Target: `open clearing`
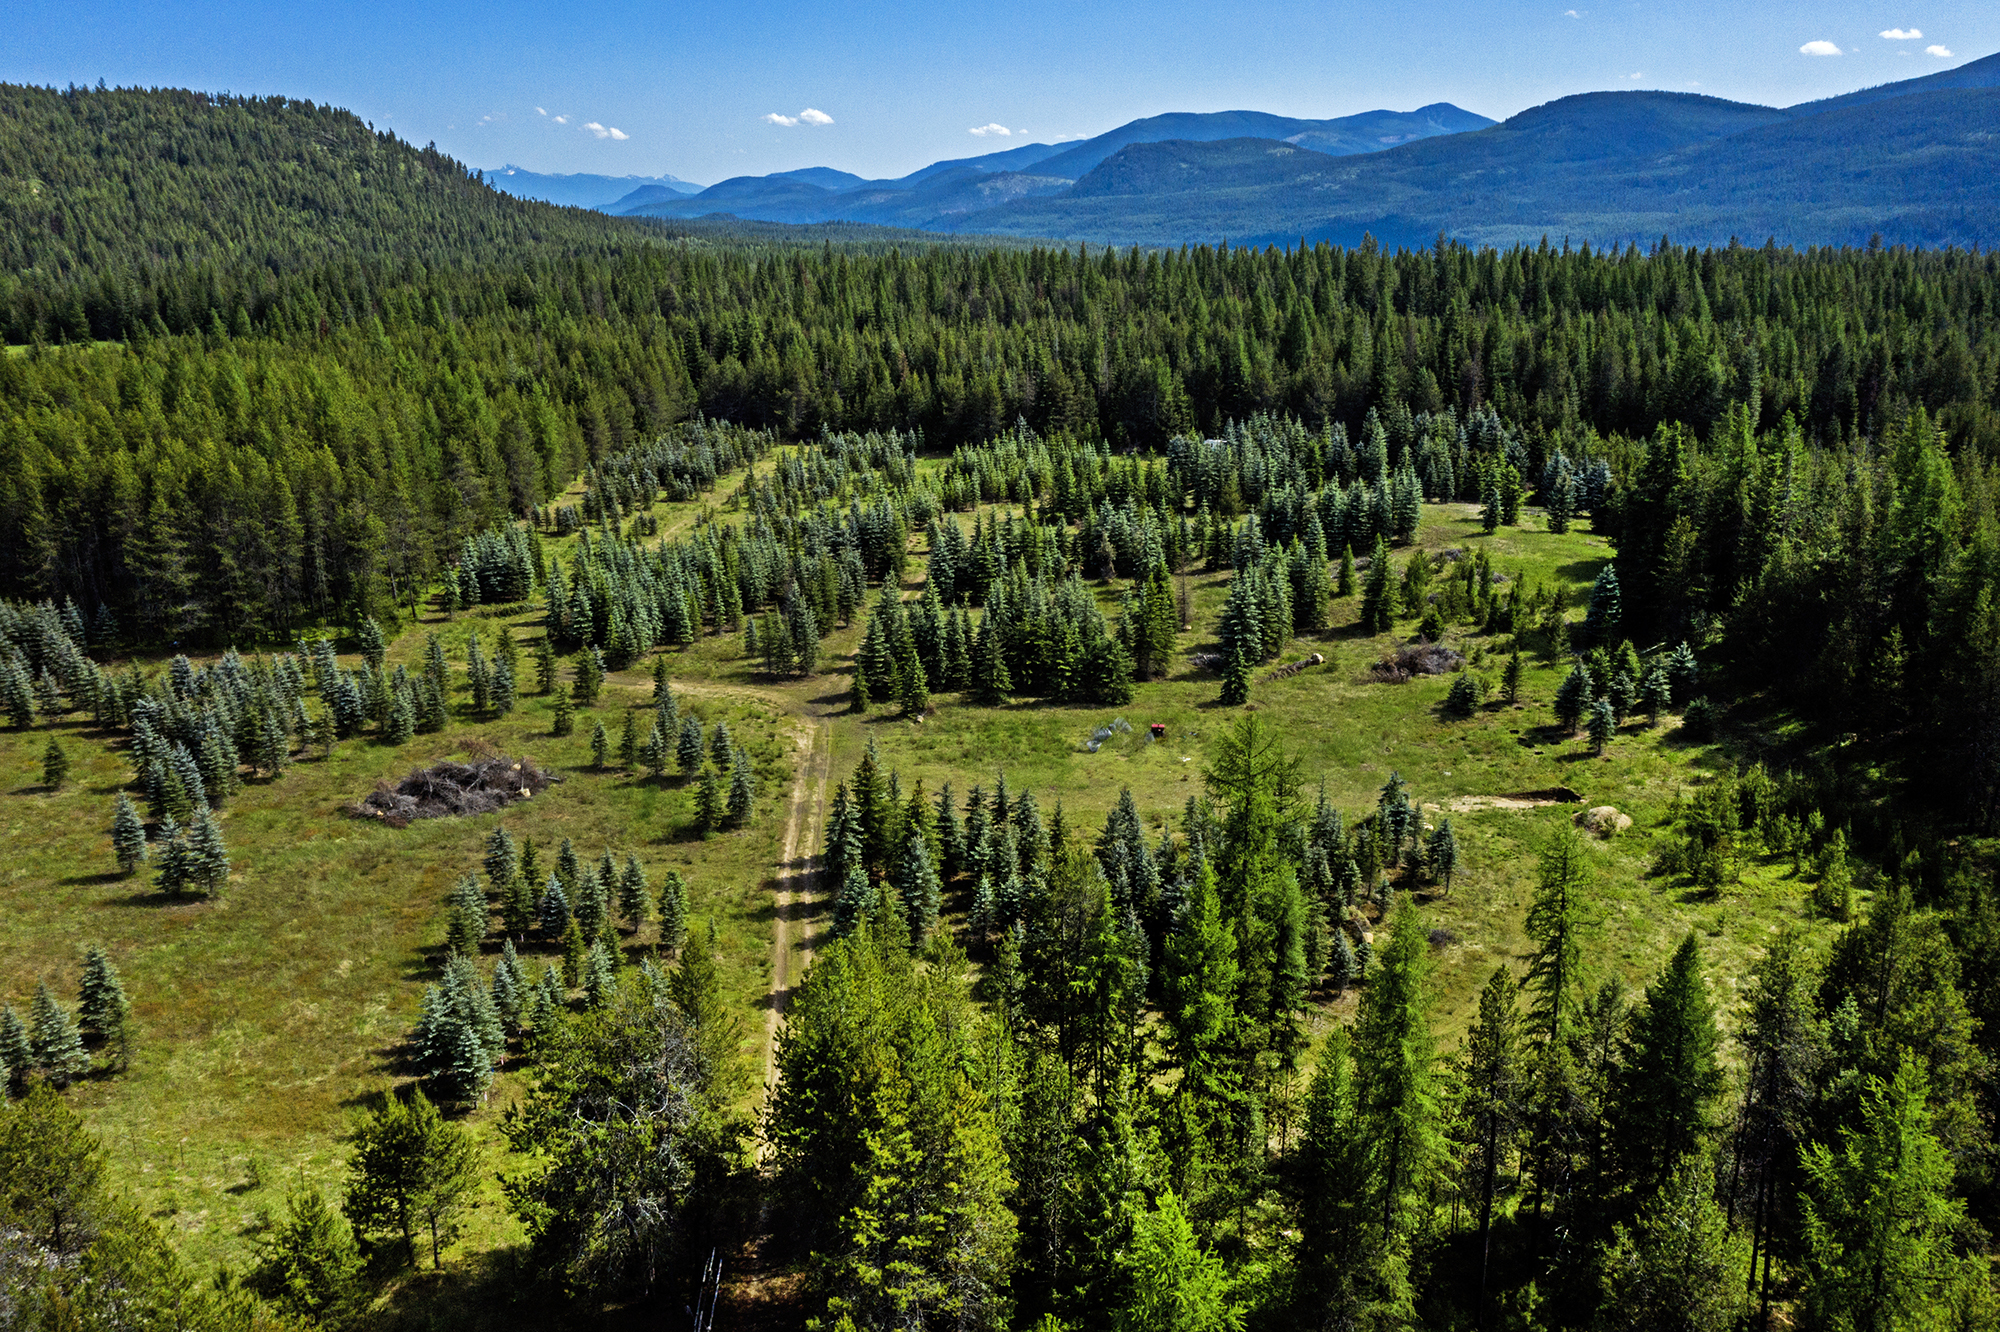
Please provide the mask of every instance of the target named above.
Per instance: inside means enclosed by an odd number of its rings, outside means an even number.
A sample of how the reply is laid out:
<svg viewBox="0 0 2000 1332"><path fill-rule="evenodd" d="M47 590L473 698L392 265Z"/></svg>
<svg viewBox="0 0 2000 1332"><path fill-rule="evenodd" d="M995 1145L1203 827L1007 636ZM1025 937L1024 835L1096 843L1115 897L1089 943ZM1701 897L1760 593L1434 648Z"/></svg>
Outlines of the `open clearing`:
<svg viewBox="0 0 2000 1332"><path fill-rule="evenodd" d="M341 1137L357 1105L401 1076L399 1050L443 942L445 893L458 875L474 870L496 822L550 861L566 836L583 855L638 853L654 882L670 866L688 877L694 920L716 919L728 988L749 1015L744 1055L768 1070L786 996L802 974L825 919L812 874L832 783L847 777L871 738L905 785L1027 788L1090 834L1128 786L1154 830L1200 793L1207 747L1236 715L1216 703L1217 680L1190 660L1212 646L1227 574L1191 574L1193 620L1168 679L1142 685L1124 710L1020 702L986 710L944 694L921 726L881 708L859 717L845 710L856 627L842 627L824 643L825 673L801 682L754 673L732 635L668 653L677 692L707 722L721 716L757 759L761 791L751 827L702 839L689 833L693 795L683 784L590 767L589 730L601 718L615 740L625 708L650 709L652 657L617 675L567 738L550 737L548 699L530 694L507 719L453 722L400 748L355 738L300 763L276 782L249 782L222 814L235 872L218 904L166 904L144 879L115 876L108 832L114 795L132 776L122 746L76 722L58 728L75 762L70 785L52 794L38 784L46 730L0 733L5 870L0 872L0 999L23 1008L41 978L70 993L86 946L107 946L135 1001L139 1051L133 1071L71 1092L109 1147L118 1181L175 1230L195 1263L246 1265L259 1221L300 1176L335 1184L345 1155ZM1463 722L1441 714L1449 676L1373 684L1367 668L1408 635L1358 636L1351 598L1334 602L1330 632L1295 640L1281 660L1321 652L1324 663L1253 687L1251 705L1276 721L1308 779L1351 816L1372 808L1378 788L1398 771L1431 817L1451 815L1468 862L1451 895L1427 903L1434 925L1456 940L1440 951L1438 1020L1448 1046L1490 971L1519 957L1536 841L1580 810L1612 804L1634 825L1591 846L1598 872L1599 964L1641 982L1688 928L1702 932L1716 985L1734 989L1778 922L1800 918L1801 888L1772 863L1751 862L1742 882L1709 901L1645 873L1672 801L1725 761L1717 748L1682 744L1671 722L1627 725L1602 758L1546 729L1558 667L1531 656L1519 707L1490 704ZM345 812L380 780L465 752L476 741L556 770L563 782L498 813L390 827ZM1418 543L1430 551L1487 545L1496 571L1567 587L1576 606L1610 550L1598 536L1512 529L1486 535L1468 505L1426 506ZM466 634L509 627L526 652L541 633L533 606L405 625L389 658L416 667L426 631L440 632L461 683ZM451 1257L452 1280L467 1277L520 1237L494 1183ZM519 1072L503 1070L488 1106L471 1117L503 1169L495 1121L519 1092ZM1497 678L1510 640L1450 635L1475 668ZM655 506L665 530L691 521L700 503ZM1089 753L1092 732L1122 716L1132 726ZM627 947L635 957L652 943L651 925ZM914 561L906 591L921 590L922 560Z"/></svg>

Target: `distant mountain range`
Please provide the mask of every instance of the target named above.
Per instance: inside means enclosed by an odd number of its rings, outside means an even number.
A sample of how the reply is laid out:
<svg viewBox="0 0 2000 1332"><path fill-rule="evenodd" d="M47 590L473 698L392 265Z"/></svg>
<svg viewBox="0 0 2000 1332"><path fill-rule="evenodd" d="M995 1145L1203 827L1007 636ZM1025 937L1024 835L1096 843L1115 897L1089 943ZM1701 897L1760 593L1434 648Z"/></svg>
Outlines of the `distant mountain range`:
<svg viewBox="0 0 2000 1332"><path fill-rule="evenodd" d="M655 177L627 176L617 177L589 174L540 174L510 164L497 169L482 170L482 176L498 190L516 197L562 205L612 211L614 207L698 193L703 187L670 175Z"/></svg>
<svg viewBox="0 0 2000 1332"><path fill-rule="evenodd" d="M1298 119L1259 112L1172 113L1135 121L1093 138L1065 144L1030 144L976 157L937 162L895 180L873 180L823 167L726 180L690 196L671 196L660 190L637 189L603 209L618 215L689 218L725 213L744 219L796 223L843 221L950 231L968 230L957 220L983 214L1019 200L1060 194L1128 147L1171 141L1198 143L1248 138L1276 140L1335 157L1380 152L1400 144L1484 128L1496 122L1442 102L1410 112L1375 111L1329 120Z"/></svg>
<svg viewBox="0 0 2000 1332"><path fill-rule="evenodd" d="M1379 111L1333 120L1301 120L1246 111L1152 116L1074 145L1037 144L931 165L896 180L871 181L823 167L726 181L689 195L640 186L604 208L610 213L660 218L732 217L782 223L853 222L946 232L1049 237L1113 244L1360 242L1367 234L1386 244L1423 245L1442 231L1469 242L1502 245L1548 237L1604 244L1651 241L1666 233L1679 242L1859 244L1878 232L1893 244L2000 244L2000 54L1944 72L1781 109L1676 92L1614 92L1568 96L1497 123L1443 102L1406 113Z"/></svg>

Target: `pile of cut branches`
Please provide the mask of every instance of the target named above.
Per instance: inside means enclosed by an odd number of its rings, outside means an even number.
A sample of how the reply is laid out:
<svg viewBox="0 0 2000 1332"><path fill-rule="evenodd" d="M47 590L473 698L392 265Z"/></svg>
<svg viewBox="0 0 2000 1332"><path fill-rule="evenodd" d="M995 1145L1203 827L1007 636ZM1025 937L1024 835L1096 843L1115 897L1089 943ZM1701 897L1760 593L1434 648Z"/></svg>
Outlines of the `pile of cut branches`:
<svg viewBox="0 0 2000 1332"><path fill-rule="evenodd" d="M393 786L385 782L351 808L356 817L378 818L399 829L415 819L465 816L491 812L538 794L562 778L539 767L527 756L516 760L491 751L472 755L467 762L445 762L414 771Z"/></svg>

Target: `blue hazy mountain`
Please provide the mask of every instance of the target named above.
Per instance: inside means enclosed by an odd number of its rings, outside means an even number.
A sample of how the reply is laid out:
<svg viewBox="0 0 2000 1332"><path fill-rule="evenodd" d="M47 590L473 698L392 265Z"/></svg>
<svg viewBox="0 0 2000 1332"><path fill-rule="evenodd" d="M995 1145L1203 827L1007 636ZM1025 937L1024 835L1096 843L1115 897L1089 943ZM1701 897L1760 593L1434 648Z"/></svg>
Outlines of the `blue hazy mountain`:
<svg viewBox="0 0 2000 1332"><path fill-rule="evenodd" d="M485 179L498 190L516 197L563 205L614 211L612 206L626 201L642 190L657 191L648 198L675 197L698 193L702 187L670 175L653 177L629 176L616 177L591 174L538 174L510 164L500 168L482 171Z"/></svg>
<svg viewBox="0 0 2000 1332"><path fill-rule="evenodd" d="M617 201L605 211L638 216L691 217L727 212L746 219L783 222L882 221L889 225L931 227L1020 197L1037 197L1060 190L1127 146L1171 140L1203 142L1254 137L1288 139L1327 154L1377 153L1399 144L1491 126L1494 121L1442 102L1413 112L1373 111L1330 120L1297 119L1259 112L1173 113L1134 121L1091 139L1058 145L1031 144L974 157L936 162L898 179L869 182L845 172L816 168L727 180L684 200L656 192ZM800 184L818 187L823 194L802 193Z"/></svg>
<svg viewBox="0 0 2000 1332"><path fill-rule="evenodd" d="M1993 245L2000 234L2000 55L1949 71L1782 109L1669 92L1605 92L1560 98L1496 124L1448 105L1306 122L1254 112L1153 116L1075 145L1032 145L934 165L895 181L861 182L829 172L731 180L691 197L656 197L616 211L659 217L728 216L778 222L861 222L955 233L1051 237L1109 244L1288 243L1299 239L1425 245L1441 231L1471 242L1505 244L1547 238L1597 244L1648 243L1665 233L1687 243L1864 243L1877 232L1892 243Z"/></svg>

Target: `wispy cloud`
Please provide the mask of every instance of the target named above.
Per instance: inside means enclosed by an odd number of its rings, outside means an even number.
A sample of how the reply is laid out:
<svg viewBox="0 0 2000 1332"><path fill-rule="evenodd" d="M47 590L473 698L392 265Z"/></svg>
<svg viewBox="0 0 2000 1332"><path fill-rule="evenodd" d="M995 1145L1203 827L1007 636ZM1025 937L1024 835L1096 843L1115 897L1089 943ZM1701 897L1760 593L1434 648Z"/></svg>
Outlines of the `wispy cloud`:
<svg viewBox="0 0 2000 1332"><path fill-rule="evenodd" d="M569 117L566 115L558 115L551 118L555 124L569 124Z"/></svg>
<svg viewBox="0 0 2000 1332"><path fill-rule="evenodd" d="M985 137L1010 137L1014 132L1007 127L998 123L989 123L981 126L971 127L968 132L974 136Z"/></svg>
<svg viewBox="0 0 2000 1332"><path fill-rule="evenodd" d="M1583 12L1575 9L1564 10L1565 16L1574 19L1579 19L1583 16Z"/></svg>
<svg viewBox="0 0 2000 1332"><path fill-rule="evenodd" d="M1952 58L1953 52L1943 45L1933 45L1925 48L1927 54L1942 59Z"/></svg>
<svg viewBox="0 0 2000 1332"><path fill-rule="evenodd" d="M1799 48L1801 54L1817 57L1832 57L1842 55L1841 49L1835 43L1825 40L1814 40L1806 43Z"/></svg>
<svg viewBox="0 0 2000 1332"><path fill-rule="evenodd" d="M774 112L761 117L761 122L782 127L795 127L801 124L814 125L830 125L835 122L831 116L817 109L808 107L793 117Z"/></svg>
<svg viewBox="0 0 2000 1332"><path fill-rule="evenodd" d="M1643 79L1643 73L1635 71L1628 76L1628 79L1632 81L1637 81Z"/></svg>
<svg viewBox="0 0 2000 1332"><path fill-rule="evenodd" d="M584 124L582 128L600 140L607 139L622 141L629 139L629 135L614 127L608 127L595 121Z"/></svg>
<svg viewBox="0 0 2000 1332"><path fill-rule="evenodd" d="M1880 32L1879 36L1884 39L1894 41L1901 41L1922 39L1923 34L1920 30L1913 28L1906 29L1900 28L1891 28Z"/></svg>
<svg viewBox="0 0 2000 1332"><path fill-rule="evenodd" d="M548 114L544 108L538 106L533 109L538 115L546 117Z"/></svg>

